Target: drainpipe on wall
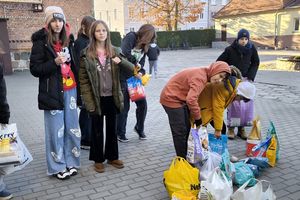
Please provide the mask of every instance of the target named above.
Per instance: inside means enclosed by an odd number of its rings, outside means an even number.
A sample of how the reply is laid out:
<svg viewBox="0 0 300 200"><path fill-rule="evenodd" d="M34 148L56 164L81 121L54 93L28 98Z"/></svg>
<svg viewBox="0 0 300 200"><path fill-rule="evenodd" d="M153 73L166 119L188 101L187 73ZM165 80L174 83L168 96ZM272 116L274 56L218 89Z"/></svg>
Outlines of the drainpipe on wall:
<svg viewBox="0 0 300 200"><path fill-rule="evenodd" d="M279 10L277 10L275 14L275 23L274 38L274 49L277 50L278 46L278 14Z"/></svg>

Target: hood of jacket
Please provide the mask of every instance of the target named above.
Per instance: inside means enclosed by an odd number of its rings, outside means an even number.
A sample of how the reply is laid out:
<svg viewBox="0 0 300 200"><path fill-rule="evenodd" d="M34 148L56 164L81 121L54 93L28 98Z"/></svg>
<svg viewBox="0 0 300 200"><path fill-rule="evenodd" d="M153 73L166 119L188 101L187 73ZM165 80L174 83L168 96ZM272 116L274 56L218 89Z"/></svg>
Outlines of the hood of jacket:
<svg viewBox="0 0 300 200"><path fill-rule="evenodd" d="M46 42L47 32L45 28L43 28L37 31L38 32L33 33L31 37L31 41L34 42L41 40L45 40Z"/></svg>
<svg viewBox="0 0 300 200"><path fill-rule="evenodd" d="M156 43L152 43L149 45L153 48L154 48L158 45Z"/></svg>
<svg viewBox="0 0 300 200"><path fill-rule="evenodd" d="M229 65L225 62L221 61L217 61L213 63L208 67L207 73L207 77L209 81L211 77L219 73L224 72L229 73L230 75L231 71Z"/></svg>

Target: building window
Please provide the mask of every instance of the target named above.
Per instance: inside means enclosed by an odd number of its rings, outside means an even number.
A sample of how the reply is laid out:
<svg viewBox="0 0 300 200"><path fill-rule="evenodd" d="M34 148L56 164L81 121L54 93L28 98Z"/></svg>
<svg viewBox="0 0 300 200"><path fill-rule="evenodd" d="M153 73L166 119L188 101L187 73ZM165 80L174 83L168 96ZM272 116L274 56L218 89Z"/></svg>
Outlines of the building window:
<svg viewBox="0 0 300 200"><path fill-rule="evenodd" d="M191 27L191 30L195 30L195 27Z"/></svg>
<svg viewBox="0 0 300 200"><path fill-rule="evenodd" d="M204 27L199 27L200 30L204 29Z"/></svg>
<svg viewBox="0 0 300 200"><path fill-rule="evenodd" d="M106 13L107 17L107 21L109 21L109 11L107 9Z"/></svg>
<svg viewBox="0 0 300 200"><path fill-rule="evenodd" d="M129 7L129 19L134 19L134 7Z"/></svg>
<svg viewBox="0 0 300 200"><path fill-rule="evenodd" d="M222 0L222 5L226 5L227 4L227 0Z"/></svg>
<svg viewBox="0 0 300 200"><path fill-rule="evenodd" d="M294 29L295 31L299 31L299 18L295 18L294 21Z"/></svg>
<svg viewBox="0 0 300 200"><path fill-rule="evenodd" d="M205 14L201 13L199 15L199 19L203 19L204 15Z"/></svg>
<svg viewBox="0 0 300 200"><path fill-rule="evenodd" d="M134 32L134 27L130 27L130 32Z"/></svg>
<svg viewBox="0 0 300 200"><path fill-rule="evenodd" d="M216 0L211 0L211 5L216 5Z"/></svg>
<svg viewBox="0 0 300 200"><path fill-rule="evenodd" d="M102 20L102 12L100 12L99 15L99 19Z"/></svg>
<svg viewBox="0 0 300 200"><path fill-rule="evenodd" d="M114 9L114 19L117 20L117 9Z"/></svg>

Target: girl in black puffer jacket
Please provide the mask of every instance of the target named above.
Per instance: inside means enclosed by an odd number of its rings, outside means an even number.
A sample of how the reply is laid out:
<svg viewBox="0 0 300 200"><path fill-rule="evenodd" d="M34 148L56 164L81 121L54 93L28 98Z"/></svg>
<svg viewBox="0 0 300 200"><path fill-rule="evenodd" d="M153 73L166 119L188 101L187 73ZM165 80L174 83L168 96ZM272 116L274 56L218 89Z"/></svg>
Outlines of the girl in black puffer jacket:
<svg viewBox="0 0 300 200"><path fill-rule="evenodd" d="M46 157L48 169L48 175L53 175L62 180L66 179L73 175L77 175L77 170L80 166L80 139L81 135L78 122L78 117L76 101L77 98L76 93L77 73L74 61L73 50L72 37L69 37L68 28L64 13L60 7L50 6L45 9L46 17L46 27L38 31L32 35L33 46L31 51L30 62L30 70L32 75L39 78L39 90L38 99L39 109L44 110L45 135L46 151Z"/></svg>

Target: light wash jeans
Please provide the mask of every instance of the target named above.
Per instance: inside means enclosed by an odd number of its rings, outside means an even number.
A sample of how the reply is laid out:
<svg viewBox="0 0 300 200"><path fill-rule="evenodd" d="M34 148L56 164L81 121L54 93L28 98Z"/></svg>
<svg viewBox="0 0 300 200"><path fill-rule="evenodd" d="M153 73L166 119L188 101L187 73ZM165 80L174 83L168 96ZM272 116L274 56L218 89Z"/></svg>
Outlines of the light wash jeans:
<svg viewBox="0 0 300 200"><path fill-rule="evenodd" d="M152 70L154 67L154 74L156 78L157 75L157 62L159 61L155 60L151 61L149 59L149 72L151 76L152 74Z"/></svg>
<svg viewBox="0 0 300 200"><path fill-rule="evenodd" d="M77 107L76 102L76 88L69 90L64 92L64 110L44 110L45 133L46 153L46 157L48 169L47 174L50 175L60 172L64 171L68 167L73 167L80 168L80 144L81 134L79 126L78 117Z"/></svg>

